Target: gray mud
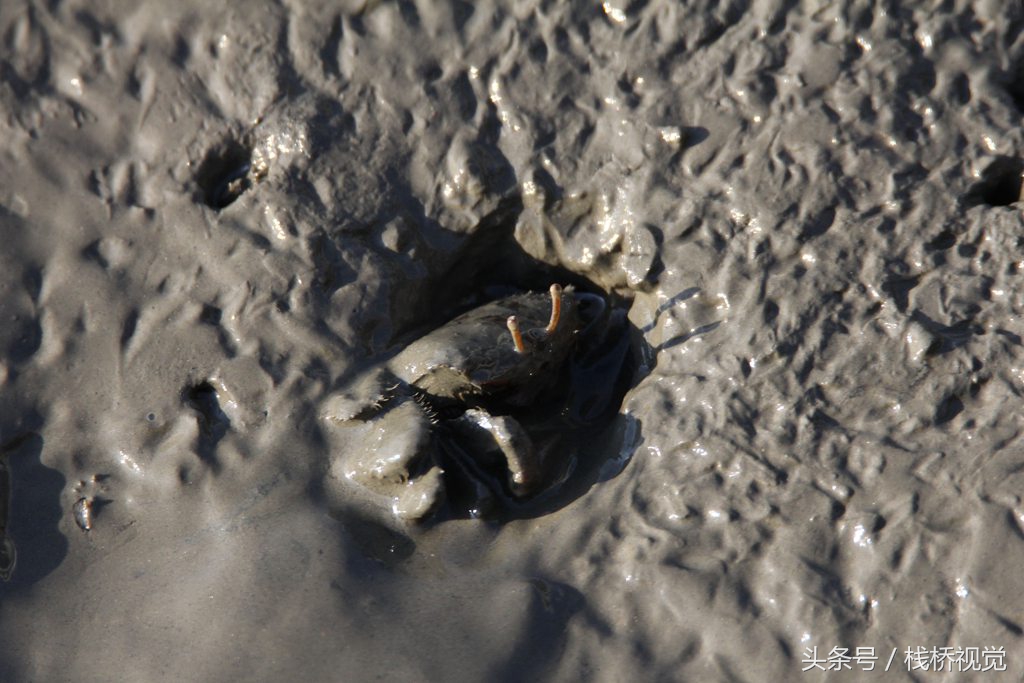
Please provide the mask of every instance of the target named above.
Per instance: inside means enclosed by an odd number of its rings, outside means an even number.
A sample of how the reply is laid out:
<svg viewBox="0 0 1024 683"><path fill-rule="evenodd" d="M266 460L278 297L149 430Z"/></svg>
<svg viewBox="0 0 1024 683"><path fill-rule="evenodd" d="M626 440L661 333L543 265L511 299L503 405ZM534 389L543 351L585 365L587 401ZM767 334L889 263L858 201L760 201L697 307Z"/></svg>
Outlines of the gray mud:
<svg viewBox="0 0 1024 683"><path fill-rule="evenodd" d="M220 3L12 2L0 4L0 476L0 576L0 646L0 681L454 680L820 681L833 676L808 667L808 652L874 647L876 671L855 660L840 680L1020 680L1024 673L1024 345L1024 222L1019 201L1024 160L1024 26L1020 3L954 1L916 10L912 3L652 2L296 2L223 8ZM462 518L418 526L393 519L388 501L344 476L366 433L335 418L347 392L416 337L479 301L490 286L544 290L554 278L606 293L626 308L633 337L628 391L592 439L570 449L579 466L560 500L506 523ZM904 650L913 648L1003 648L1002 672L908 673Z"/></svg>

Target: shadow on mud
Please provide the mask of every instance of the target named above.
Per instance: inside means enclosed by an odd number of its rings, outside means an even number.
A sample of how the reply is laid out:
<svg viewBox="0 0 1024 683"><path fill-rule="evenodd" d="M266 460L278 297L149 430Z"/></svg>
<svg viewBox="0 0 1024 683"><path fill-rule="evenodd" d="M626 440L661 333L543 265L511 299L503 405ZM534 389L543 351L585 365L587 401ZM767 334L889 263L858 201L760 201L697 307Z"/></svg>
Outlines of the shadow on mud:
<svg viewBox="0 0 1024 683"><path fill-rule="evenodd" d="M64 477L57 471L41 463L43 440L36 432L30 432L14 438L0 446L0 542L4 543L4 567L0 567L9 578L0 582L0 598L24 592L59 566L67 554L68 544L58 527L61 516L60 495L65 483Z"/></svg>

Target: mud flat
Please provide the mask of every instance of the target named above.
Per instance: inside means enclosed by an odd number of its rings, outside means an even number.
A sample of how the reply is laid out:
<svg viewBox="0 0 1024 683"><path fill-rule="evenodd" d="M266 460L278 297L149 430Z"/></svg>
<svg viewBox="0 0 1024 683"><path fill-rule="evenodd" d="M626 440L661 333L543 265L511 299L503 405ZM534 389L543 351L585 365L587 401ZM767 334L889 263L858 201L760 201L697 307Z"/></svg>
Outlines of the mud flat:
<svg viewBox="0 0 1024 683"><path fill-rule="evenodd" d="M0 681L339 680L614 680L787 681L854 680L1020 680L1024 673L1024 459L1022 398L1024 23L1019 3L957 1L926 10L848 2L817 9L766 2L625 3L295 2L224 10L217 3L5 2L0 9ZM442 498L426 523L394 517L391 497L349 476L381 424L350 411L357 393L410 344L464 312L525 290L545 292L553 281L604 298L615 315L592 363L565 367L533 409L571 417L575 405L591 422L523 421L559 473L544 492L474 519L478 497ZM410 418L433 444L467 407L431 404L439 419Z"/></svg>

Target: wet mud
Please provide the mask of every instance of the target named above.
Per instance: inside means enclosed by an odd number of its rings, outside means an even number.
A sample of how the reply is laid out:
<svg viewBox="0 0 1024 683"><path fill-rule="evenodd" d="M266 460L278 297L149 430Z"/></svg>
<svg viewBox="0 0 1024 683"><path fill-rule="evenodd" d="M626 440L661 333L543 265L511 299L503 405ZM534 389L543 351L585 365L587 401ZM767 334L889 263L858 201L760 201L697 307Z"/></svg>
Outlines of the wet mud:
<svg viewBox="0 0 1024 683"><path fill-rule="evenodd" d="M832 680L846 647L848 680L1019 680L1024 672L1022 383L1024 15L1019 4L960 0L932 8L862 2L817 6L767 2L290 2L253 8L205 4L18 2L0 4L0 572L0 680L633 680ZM427 347L455 319L531 292L539 302L497 318L492 347L515 355L557 337L546 297L552 284L603 303L603 312L583 314L558 360L490 393L477 377L448 394L395 368ZM913 648L952 653L925 673ZM897 652L888 671L866 671L868 653L883 662ZM449 382L462 365L432 362ZM521 350L506 317L523 318Z"/></svg>

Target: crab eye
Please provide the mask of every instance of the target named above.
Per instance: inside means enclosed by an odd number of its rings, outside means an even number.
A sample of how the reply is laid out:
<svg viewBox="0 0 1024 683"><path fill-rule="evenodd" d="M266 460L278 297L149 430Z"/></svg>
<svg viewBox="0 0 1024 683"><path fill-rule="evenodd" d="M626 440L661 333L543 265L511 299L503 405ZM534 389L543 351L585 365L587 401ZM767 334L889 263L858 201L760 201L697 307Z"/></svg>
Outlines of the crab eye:
<svg viewBox="0 0 1024 683"><path fill-rule="evenodd" d="M507 326L512 336L515 348L518 353L526 353L526 348L522 334L516 316L513 315L508 317L507 322Z"/></svg>
<svg viewBox="0 0 1024 683"><path fill-rule="evenodd" d="M551 335L557 328L560 319L562 298L562 287L556 283L550 286L551 303L552 302L550 319L548 324L544 331L547 335Z"/></svg>

